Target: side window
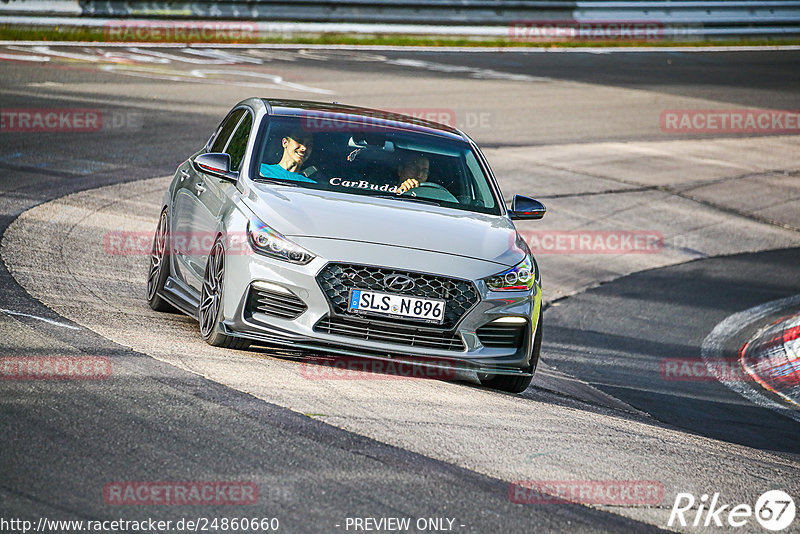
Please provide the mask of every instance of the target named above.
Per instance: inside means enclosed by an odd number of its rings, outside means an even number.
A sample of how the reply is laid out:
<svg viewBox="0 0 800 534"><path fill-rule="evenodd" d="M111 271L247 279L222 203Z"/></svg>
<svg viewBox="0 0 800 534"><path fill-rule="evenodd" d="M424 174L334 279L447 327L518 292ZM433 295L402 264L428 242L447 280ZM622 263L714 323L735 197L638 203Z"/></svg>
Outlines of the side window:
<svg viewBox="0 0 800 534"><path fill-rule="evenodd" d="M477 185L477 195L475 200L480 202L481 205L487 208L494 208L495 205L488 181L489 178L485 176L475 156L471 150L465 153L467 166L473 177L473 183Z"/></svg>
<svg viewBox="0 0 800 534"><path fill-rule="evenodd" d="M239 170L244 157L250 132L253 122L251 113L247 113L231 138L226 151L230 155L231 161L231 170L235 171Z"/></svg>
<svg viewBox="0 0 800 534"><path fill-rule="evenodd" d="M209 152L216 153L220 153L224 151L231 134L241 118L246 111L243 109L238 109L232 113L224 120L219 129L219 132L214 141Z"/></svg>

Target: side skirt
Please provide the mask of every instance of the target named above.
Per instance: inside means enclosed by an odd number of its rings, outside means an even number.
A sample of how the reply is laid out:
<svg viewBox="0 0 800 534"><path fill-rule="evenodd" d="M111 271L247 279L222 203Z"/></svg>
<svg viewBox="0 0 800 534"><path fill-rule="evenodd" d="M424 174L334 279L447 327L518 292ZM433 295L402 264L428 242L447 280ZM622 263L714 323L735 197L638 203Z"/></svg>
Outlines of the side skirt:
<svg viewBox="0 0 800 534"><path fill-rule="evenodd" d="M172 276L169 276L165 282L163 290L159 292L159 295L179 310L194 319L199 320L198 312L200 303L199 298L196 292Z"/></svg>

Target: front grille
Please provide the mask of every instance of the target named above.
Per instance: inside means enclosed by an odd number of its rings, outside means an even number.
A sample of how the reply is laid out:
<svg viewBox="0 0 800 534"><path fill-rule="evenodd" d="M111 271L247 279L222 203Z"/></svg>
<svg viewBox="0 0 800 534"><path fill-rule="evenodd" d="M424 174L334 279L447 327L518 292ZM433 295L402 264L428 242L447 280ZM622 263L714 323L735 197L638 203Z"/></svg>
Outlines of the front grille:
<svg viewBox="0 0 800 534"><path fill-rule="evenodd" d="M246 313L249 316L256 312L285 319L294 319L301 315L307 308L306 304L298 297L291 292L287 293L280 292L276 290L271 290L261 287L251 286L247 300Z"/></svg>
<svg viewBox="0 0 800 534"><path fill-rule="evenodd" d="M387 276L395 274L405 275L414 280L414 287L402 293L411 296L442 299L446 301L445 316L442 324L437 326L437 330L452 330L466 313L478 302L479 298L477 291L471 282L448 277L370 266L330 263L317 276L317 280L322 290L326 295L335 315L346 315L350 290L355 288L376 291L387 292L383 282ZM418 325L421 323L412 319L395 319L394 324Z"/></svg>
<svg viewBox="0 0 800 534"><path fill-rule="evenodd" d="M379 342L394 343L410 347L457 351L463 351L465 347L460 335L443 332L439 329L404 326L392 323L345 317L339 317L331 318L326 316L315 325L314 330L323 333Z"/></svg>
<svg viewBox="0 0 800 534"><path fill-rule="evenodd" d="M527 323L521 324L512 324L490 323L477 329L476 333L481 342L485 347L494 348L517 348L521 346L525 338L525 332L528 327Z"/></svg>

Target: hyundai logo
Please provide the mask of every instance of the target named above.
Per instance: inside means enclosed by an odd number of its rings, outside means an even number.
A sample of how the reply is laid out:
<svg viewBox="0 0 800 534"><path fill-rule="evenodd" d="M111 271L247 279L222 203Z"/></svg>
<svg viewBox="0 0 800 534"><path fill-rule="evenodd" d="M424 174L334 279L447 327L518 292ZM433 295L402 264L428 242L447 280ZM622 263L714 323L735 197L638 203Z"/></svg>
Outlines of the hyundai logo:
<svg viewBox="0 0 800 534"><path fill-rule="evenodd" d="M415 281L410 277L400 274L393 274L385 277L383 280L384 287L388 290L399 292L404 292L412 289L415 285Z"/></svg>

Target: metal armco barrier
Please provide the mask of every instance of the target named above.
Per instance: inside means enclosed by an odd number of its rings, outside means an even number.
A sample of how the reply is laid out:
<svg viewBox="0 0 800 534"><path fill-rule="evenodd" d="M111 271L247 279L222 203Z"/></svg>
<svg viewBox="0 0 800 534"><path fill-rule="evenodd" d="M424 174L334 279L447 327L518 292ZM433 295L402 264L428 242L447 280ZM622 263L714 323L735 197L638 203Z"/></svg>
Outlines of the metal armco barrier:
<svg viewBox="0 0 800 534"><path fill-rule="evenodd" d="M58 14L85 17L155 19L247 20L262 23L342 23L386 26L375 30L381 33L403 33L391 25L415 25L430 26L430 34L455 34L454 28L463 26L465 35L474 34L474 27L513 28L513 24L583 24L618 22L652 23L664 28L678 28L665 33L689 38L763 36L800 36L800 0L759 1L755 0L668 1L662 0L624 1L598 0L572 1L524 0L225 0L198 0L191 2L159 2L104 0L57 1L29 0L0 0L0 15L22 15L32 17Z"/></svg>
<svg viewBox="0 0 800 534"><path fill-rule="evenodd" d="M173 16L237 18L275 22L329 22L406 24L465 25L499 24L506 25L513 21L533 17L550 20L570 20L577 6L577 2L549 1L500 0L301 0L294 1L260 0L251 1L236 0L181 2L133 2L83 0L80 4L86 14L105 16Z"/></svg>

